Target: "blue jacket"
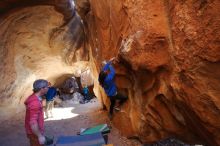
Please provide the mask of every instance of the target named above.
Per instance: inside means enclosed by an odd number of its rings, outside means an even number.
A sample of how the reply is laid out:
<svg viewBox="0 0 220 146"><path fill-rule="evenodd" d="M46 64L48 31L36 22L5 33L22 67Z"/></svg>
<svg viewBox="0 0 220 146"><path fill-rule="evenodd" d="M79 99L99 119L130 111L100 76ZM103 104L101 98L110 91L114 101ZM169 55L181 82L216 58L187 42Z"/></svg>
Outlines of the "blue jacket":
<svg viewBox="0 0 220 146"><path fill-rule="evenodd" d="M103 68L102 70L105 71L109 70L110 71L106 77L104 81L104 89L107 95L110 96L115 96L117 92L117 89L115 83L114 84L115 71L112 65L111 66L111 62L108 62Z"/></svg>
<svg viewBox="0 0 220 146"><path fill-rule="evenodd" d="M90 92L89 91L88 87L84 87L83 90L83 94L86 95Z"/></svg>
<svg viewBox="0 0 220 146"><path fill-rule="evenodd" d="M56 95L57 91L56 92L56 88L52 87L49 87L47 94L45 95L46 97L46 101L52 101Z"/></svg>

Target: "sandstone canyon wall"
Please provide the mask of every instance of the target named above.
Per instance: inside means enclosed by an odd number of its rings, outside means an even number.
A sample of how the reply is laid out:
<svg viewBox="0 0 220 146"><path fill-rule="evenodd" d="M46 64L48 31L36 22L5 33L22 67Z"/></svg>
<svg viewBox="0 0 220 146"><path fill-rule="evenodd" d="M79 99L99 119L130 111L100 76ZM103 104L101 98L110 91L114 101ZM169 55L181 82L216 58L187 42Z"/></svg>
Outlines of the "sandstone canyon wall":
<svg viewBox="0 0 220 146"><path fill-rule="evenodd" d="M83 61L88 60L88 52L85 47L84 38L84 32L80 17L75 12L72 2L68 0L44 1L19 0L15 1L7 0L0 2L0 7L1 11L0 20L0 74L1 83L0 90L0 107L1 111L0 116L1 120L5 119L16 112L23 109L19 107L24 107L23 103L26 97L31 93L33 81L39 78L48 79L53 85L60 81L60 78L77 73L80 69L85 67ZM82 62L80 67L77 62Z"/></svg>
<svg viewBox="0 0 220 146"><path fill-rule="evenodd" d="M142 141L147 143L168 137L174 136L193 143L201 143L209 145L220 145L220 72L219 68L220 50L220 17L219 13L220 5L220 0L201 0L197 1L191 0L128 0L76 0L77 9L83 20L86 28L86 35L90 37L88 40L91 47L92 55L98 71L100 70L100 62L114 57L119 58L119 63L115 64L116 72L116 82L120 91L128 96L129 100L123 107L122 112L116 113L113 119L114 124L127 136L136 136ZM103 96L103 102L108 108L109 102L102 89L97 89L97 93Z"/></svg>
<svg viewBox="0 0 220 146"><path fill-rule="evenodd" d="M213 146L220 145L220 100L219 96L220 88L220 65L219 61L220 57L220 17L219 13L220 5L220 0L185 0L102 0L76 0L77 9L83 21L82 22L75 12L71 0L5 0L0 2L0 77L1 81L0 90L0 120L15 112L10 107L16 110L23 102L25 98L31 91L33 81L38 78L44 78L56 83L60 77L74 73L85 67L84 61L89 59L93 68L93 72L96 78L101 67L101 61L116 57L120 60L114 65L116 69L116 83L121 93L128 95L129 99L123 106L122 111L114 114L113 122L125 136L138 138L143 142L149 143L164 138L174 136L191 143L200 143ZM109 101L105 94L95 80L95 92L105 106L109 107Z"/></svg>

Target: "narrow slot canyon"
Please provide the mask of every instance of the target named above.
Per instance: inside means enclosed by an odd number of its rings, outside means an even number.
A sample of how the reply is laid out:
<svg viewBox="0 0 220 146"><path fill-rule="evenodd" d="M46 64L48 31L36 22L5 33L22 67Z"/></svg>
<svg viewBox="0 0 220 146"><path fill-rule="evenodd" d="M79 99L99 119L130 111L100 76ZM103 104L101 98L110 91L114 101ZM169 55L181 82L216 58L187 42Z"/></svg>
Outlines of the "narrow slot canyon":
<svg viewBox="0 0 220 146"><path fill-rule="evenodd" d="M207 146L220 146L220 140L220 17L219 13L220 7L220 0L134 0L1 0L0 5L0 136L0 146L29 146L29 141L25 132L25 102L32 93L34 80L44 79L59 90L59 95L55 100L55 106L53 110L53 117L44 119L45 133L54 137L54 144L59 136L65 135L69 136L76 135L84 128L106 123L111 128L108 137L108 143L117 146L163 146L167 145L182 146L200 145ZM110 99L99 82L99 74L103 67L103 61L110 61L112 57L116 59L112 64L115 70L114 82L117 88L117 92L128 97L118 112L115 108L110 119L109 112L111 103ZM85 102L83 93L86 86L92 99ZM43 105L45 111L47 100L43 98Z"/></svg>

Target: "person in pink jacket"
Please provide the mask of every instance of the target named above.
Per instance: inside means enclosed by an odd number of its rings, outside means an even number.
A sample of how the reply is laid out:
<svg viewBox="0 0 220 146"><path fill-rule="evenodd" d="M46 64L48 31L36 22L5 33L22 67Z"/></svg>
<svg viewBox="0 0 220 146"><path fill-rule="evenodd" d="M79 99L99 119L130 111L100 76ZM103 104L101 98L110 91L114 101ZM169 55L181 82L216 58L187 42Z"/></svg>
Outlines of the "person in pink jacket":
<svg viewBox="0 0 220 146"><path fill-rule="evenodd" d="M29 138L30 144L32 146L41 146L45 144L46 140L46 139L44 135L44 117L43 112L42 99L41 97L47 93L48 89L48 81L41 79L37 80L33 83L33 94L28 97L25 102L26 109L25 124L26 133L28 138Z"/></svg>

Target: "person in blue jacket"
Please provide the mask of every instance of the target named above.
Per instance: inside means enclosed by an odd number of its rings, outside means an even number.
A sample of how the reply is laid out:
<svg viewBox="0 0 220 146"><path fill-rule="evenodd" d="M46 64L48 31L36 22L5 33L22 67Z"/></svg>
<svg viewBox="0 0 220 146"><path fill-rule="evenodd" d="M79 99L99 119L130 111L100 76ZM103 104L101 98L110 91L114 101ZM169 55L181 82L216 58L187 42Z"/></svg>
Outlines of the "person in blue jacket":
<svg viewBox="0 0 220 146"><path fill-rule="evenodd" d="M109 118L112 119L114 106L115 106L116 100L119 100L119 104L121 105L128 99L127 97L122 95L119 92L118 94L117 88L114 81L115 74L115 70L113 66L112 65L112 61L116 58L112 58L109 62L105 63L105 65L104 66L99 74L99 79L98 79L101 86L104 88L105 92L110 99L111 105L110 104Z"/></svg>
<svg viewBox="0 0 220 146"><path fill-rule="evenodd" d="M57 89L56 88L51 86L51 88L50 86L46 95L45 94L46 100L46 111L45 109L46 118L49 118L49 114L50 112L50 117L53 117L53 115L52 111L54 107L54 98L56 97L57 93Z"/></svg>
<svg viewBox="0 0 220 146"><path fill-rule="evenodd" d="M84 100L86 103L89 102L90 98L89 88L86 86L82 88L84 89L83 90Z"/></svg>

